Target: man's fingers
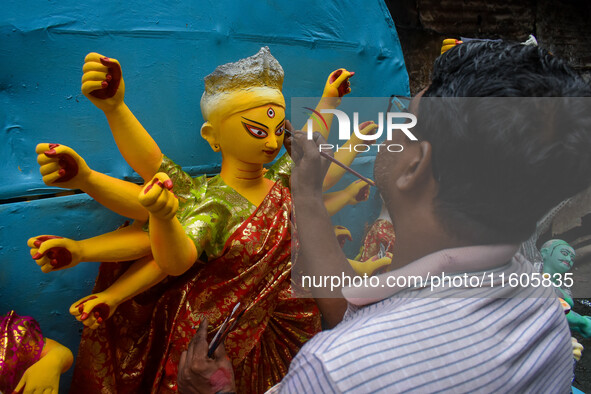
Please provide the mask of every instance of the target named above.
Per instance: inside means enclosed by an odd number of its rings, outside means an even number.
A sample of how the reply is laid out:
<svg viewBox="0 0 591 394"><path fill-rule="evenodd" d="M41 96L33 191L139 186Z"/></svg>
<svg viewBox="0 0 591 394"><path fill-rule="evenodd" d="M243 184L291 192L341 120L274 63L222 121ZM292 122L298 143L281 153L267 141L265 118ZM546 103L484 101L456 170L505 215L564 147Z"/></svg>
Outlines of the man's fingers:
<svg viewBox="0 0 591 394"><path fill-rule="evenodd" d="M196 359L202 359L207 357L208 346L207 341L207 331L209 323L207 318L204 318L201 322L199 327L196 333L193 337L188 347L188 354L191 360Z"/></svg>
<svg viewBox="0 0 591 394"><path fill-rule="evenodd" d="M321 144L326 144L326 141L324 137L318 132L314 132L313 134L313 138L314 144L308 144L307 146L307 150L311 152L309 153L314 153L315 155L319 153L319 148ZM326 152L329 156L334 157L334 153L331 149L330 151Z"/></svg>
<svg viewBox="0 0 591 394"><path fill-rule="evenodd" d="M183 351L181 354L179 361L179 375L183 374L182 373L183 368L185 364L186 359L187 351Z"/></svg>
<svg viewBox="0 0 591 394"><path fill-rule="evenodd" d="M319 145L325 143L324 137L318 132L314 132L312 141L307 139L307 133L301 132L294 132L293 136L295 144L292 142L292 148L295 147L299 154L303 156L312 155L317 155L319 151L318 150ZM332 155L329 151L328 153Z"/></svg>
<svg viewBox="0 0 591 394"><path fill-rule="evenodd" d="M295 131L292 133L291 144L291 156L295 163L299 163L303 156L303 144L307 142L306 139L306 133L299 131Z"/></svg>
<svg viewBox="0 0 591 394"><path fill-rule="evenodd" d="M226 352L224 343L222 340L222 342L217 348L214 352L214 358L217 359L222 359L228 357Z"/></svg>

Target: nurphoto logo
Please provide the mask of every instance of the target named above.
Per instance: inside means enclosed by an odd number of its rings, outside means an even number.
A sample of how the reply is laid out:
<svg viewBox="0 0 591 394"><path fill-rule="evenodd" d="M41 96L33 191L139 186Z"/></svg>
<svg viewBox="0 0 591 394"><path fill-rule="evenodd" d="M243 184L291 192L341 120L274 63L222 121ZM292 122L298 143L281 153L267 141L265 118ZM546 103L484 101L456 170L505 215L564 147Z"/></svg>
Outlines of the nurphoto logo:
<svg viewBox="0 0 591 394"><path fill-rule="evenodd" d="M307 122L307 138L312 141L314 122L320 128L328 129L327 123L322 114L332 114L338 119L338 139L342 141L348 141L351 137L351 123L353 124L352 130L356 137L363 141L377 141L386 129L386 139L390 141L395 130L402 132L413 142L418 140L414 134L409 130L417 124L417 119L415 115L407 112L386 112L386 125L384 128L384 112L378 112L378 129L372 134L364 135L359 128L359 112L353 112L353 122L351 122L348 115L343 111L335 109L322 109L319 111L307 107L303 107L312 113ZM319 151L336 149L337 151L345 149L351 151L352 148L355 152L366 152L370 150L372 146L376 146L379 152L380 147L385 147L390 152L402 152L403 146L399 144L356 144L352 146L343 147L335 146L332 144L319 144Z"/></svg>

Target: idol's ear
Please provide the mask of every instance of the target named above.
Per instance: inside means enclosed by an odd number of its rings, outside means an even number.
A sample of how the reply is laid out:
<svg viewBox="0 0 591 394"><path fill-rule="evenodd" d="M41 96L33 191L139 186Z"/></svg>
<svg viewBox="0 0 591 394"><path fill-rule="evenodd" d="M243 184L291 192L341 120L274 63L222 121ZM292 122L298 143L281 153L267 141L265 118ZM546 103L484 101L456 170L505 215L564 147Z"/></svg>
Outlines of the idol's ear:
<svg viewBox="0 0 591 394"><path fill-rule="evenodd" d="M214 127L210 122L205 122L202 126L201 131L201 135L210 145L212 149L216 152L220 152L220 146L218 140L217 131Z"/></svg>
<svg viewBox="0 0 591 394"><path fill-rule="evenodd" d="M550 257L550 252L548 247L543 247L540 249L540 253L543 259L544 260Z"/></svg>

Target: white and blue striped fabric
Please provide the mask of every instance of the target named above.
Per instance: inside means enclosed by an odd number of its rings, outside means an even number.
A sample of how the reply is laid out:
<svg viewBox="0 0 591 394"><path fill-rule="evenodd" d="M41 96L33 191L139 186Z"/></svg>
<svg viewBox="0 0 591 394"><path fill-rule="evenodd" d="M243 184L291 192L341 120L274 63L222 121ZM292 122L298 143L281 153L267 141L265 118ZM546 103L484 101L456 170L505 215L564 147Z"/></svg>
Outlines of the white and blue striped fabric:
<svg viewBox="0 0 591 394"><path fill-rule="evenodd" d="M551 288L537 287L502 288L488 283L489 287L475 288L407 289L373 304L361 307L350 305L343 322L333 329L319 334L307 343L292 362L288 375L274 390L283 393L387 393L408 392L425 393L448 392L496 392L569 393L572 375L573 361L570 333L562 308ZM534 268L521 255L517 255L493 270L495 274L530 274Z"/></svg>

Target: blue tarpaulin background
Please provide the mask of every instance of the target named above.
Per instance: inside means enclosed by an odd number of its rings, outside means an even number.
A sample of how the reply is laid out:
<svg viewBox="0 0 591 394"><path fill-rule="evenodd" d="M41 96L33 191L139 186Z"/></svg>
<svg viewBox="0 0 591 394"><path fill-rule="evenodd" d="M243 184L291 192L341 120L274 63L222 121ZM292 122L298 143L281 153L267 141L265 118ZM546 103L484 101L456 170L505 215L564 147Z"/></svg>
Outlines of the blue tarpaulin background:
<svg viewBox="0 0 591 394"><path fill-rule="evenodd" d="M268 46L285 70L284 92L289 116L291 97L320 97L327 75L341 66L357 73L351 81L354 96L388 97L392 94L409 95L408 78L394 25L383 0L360 1L278 1L241 2L214 0L160 2L154 1L25 1L5 3L0 18L0 101L1 142L0 154L0 314L15 308L18 314L34 316L40 323L45 335L66 345L76 354L81 326L67 313L71 303L91 292L98 264L86 263L65 271L43 274L31 258L26 243L29 237L42 234L54 234L76 239L86 238L113 230L125 220L105 209L83 194L34 199L38 196L59 191L44 186L39 173L34 147L41 142L53 142L71 146L96 170L123 179L138 179L119 154L104 117L80 92L83 59L88 52L98 52L121 61L126 87L126 102L166 154L193 174L216 173L221 159L200 137L199 130L203 121L199 107L204 77L218 65L252 55L263 45ZM364 156L359 168L365 175L372 176L372 160ZM63 391L69 386L70 372L61 379ZM367 212L357 208L357 215L366 221Z"/></svg>

